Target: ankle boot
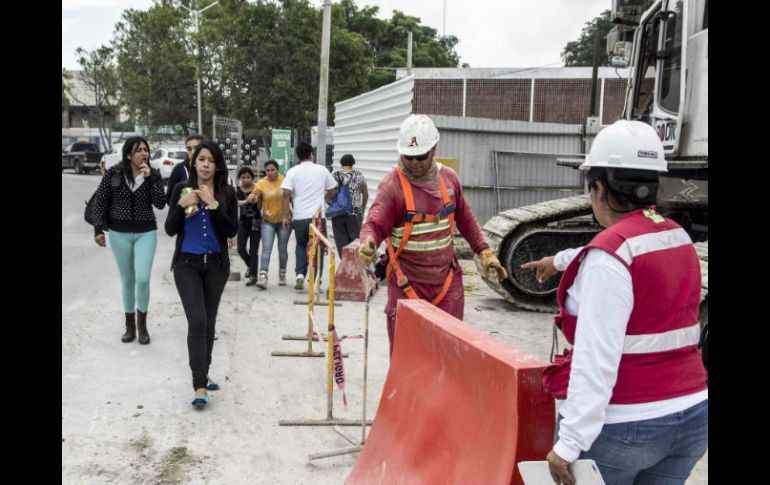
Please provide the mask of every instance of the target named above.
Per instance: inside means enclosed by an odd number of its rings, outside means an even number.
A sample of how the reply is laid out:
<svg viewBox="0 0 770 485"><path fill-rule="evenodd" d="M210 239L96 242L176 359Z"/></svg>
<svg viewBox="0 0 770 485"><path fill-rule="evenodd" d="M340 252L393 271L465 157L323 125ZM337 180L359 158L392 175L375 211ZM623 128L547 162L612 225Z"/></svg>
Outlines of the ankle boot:
<svg viewBox="0 0 770 485"><path fill-rule="evenodd" d="M131 342L135 339L136 335L136 328L135 313L125 313L125 318L126 332L122 335L121 340L122 342L127 343Z"/></svg>
<svg viewBox="0 0 770 485"><path fill-rule="evenodd" d="M139 337L138 339L139 343L145 345L150 343L150 337L147 330L147 312L144 312L137 310L137 316L138 314L137 323Z"/></svg>

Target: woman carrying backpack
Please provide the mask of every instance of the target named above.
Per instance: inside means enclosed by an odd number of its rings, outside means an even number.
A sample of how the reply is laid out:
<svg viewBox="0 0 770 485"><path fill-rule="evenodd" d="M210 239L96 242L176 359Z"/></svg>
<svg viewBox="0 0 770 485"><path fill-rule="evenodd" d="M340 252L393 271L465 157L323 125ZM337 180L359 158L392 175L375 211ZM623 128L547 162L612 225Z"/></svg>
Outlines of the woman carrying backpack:
<svg viewBox="0 0 770 485"><path fill-rule="evenodd" d="M349 195L349 209L333 216L327 211L327 217L331 217L334 238L338 253L342 257L342 248L358 238L368 198L368 191L365 179L362 173L352 168L355 163L354 157L349 154L344 154L340 161L342 168L333 173L333 177L338 182L339 190L332 200L330 209L335 207L334 201L338 202L337 207L345 195L346 191ZM344 188L347 187L347 192Z"/></svg>
<svg viewBox="0 0 770 485"><path fill-rule="evenodd" d="M149 167L150 150L147 141L140 137L131 137L124 143L122 151L122 162L108 169L95 193L93 205L94 239L99 246L107 246L104 230L110 229L110 245L120 273L126 330L121 339L125 344L135 339L138 327L140 344L150 344L150 337L147 330L147 315L150 292L150 278L157 242L157 223L152 207L164 208L166 200L160 172Z"/></svg>

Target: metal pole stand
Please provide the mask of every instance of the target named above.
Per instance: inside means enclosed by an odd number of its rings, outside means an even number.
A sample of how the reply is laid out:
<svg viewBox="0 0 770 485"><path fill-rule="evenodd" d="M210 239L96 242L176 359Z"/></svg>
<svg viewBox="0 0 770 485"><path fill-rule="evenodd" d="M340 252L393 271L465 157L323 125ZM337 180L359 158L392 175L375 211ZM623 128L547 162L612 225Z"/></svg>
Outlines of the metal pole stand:
<svg viewBox="0 0 770 485"><path fill-rule="evenodd" d="M361 423L356 420L341 419L333 417L333 392L334 380L333 380L335 352L334 348L335 344L334 333L335 329L334 324L334 292L335 250L334 244L323 236L314 224L310 224L311 234L315 232L315 236L323 242L329 249L330 258L329 269L330 275L328 325L327 372L327 418L315 419L279 420L279 425L284 426L333 426L337 425L346 426L356 426ZM311 245L311 255L315 254ZM309 298L313 298L311 290Z"/></svg>
<svg viewBox="0 0 770 485"><path fill-rule="evenodd" d="M271 356L298 357L324 357L324 352L314 352L312 347L313 337L314 311L315 295L316 291L315 284L315 274L317 270L315 258L318 242L314 232L310 230L310 257L309 261L311 270L309 274L308 287L308 320L307 335L296 338L290 340L307 340L307 350L303 352L285 351L275 351L271 352ZM315 229L316 218L320 211L319 207L311 221L310 227Z"/></svg>
<svg viewBox="0 0 770 485"><path fill-rule="evenodd" d="M334 427L333 430L341 436L353 446L335 449L330 451L312 454L308 455L308 460L319 459L355 453L361 451L365 443L366 435L366 426L373 423L366 420L367 379L369 328L368 322L369 318L369 302L373 289L366 295L364 325L364 355L363 378L363 400L361 426L361 439L359 444L356 444L353 439L344 434L338 428Z"/></svg>
<svg viewBox="0 0 770 485"><path fill-rule="evenodd" d="M320 298L319 278L317 276L311 275L308 282L315 281L314 287L316 286L313 296L313 306L318 305L329 306L329 301L321 301ZM304 341L308 339L307 335L294 335L286 334L282 336L282 340L287 340ZM305 305L309 304L309 300L294 300L294 304L300 304ZM316 338L326 338L326 336L322 334L316 334ZM334 301L333 305L336 307L342 306L342 304ZM344 354L343 357L348 357L348 354ZM311 234L311 238L315 236L315 234Z"/></svg>

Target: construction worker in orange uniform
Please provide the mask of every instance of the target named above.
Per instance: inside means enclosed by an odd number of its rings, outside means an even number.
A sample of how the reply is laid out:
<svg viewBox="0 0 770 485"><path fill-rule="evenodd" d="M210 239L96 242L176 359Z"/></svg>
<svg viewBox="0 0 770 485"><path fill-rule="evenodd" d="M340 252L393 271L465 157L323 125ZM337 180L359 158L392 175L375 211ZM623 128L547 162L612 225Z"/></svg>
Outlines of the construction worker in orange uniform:
<svg viewBox="0 0 770 485"><path fill-rule="evenodd" d="M412 114L401 124L397 146L400 156L398 165L381 182L360 234L359 258L366 264L374 262L378 255L377 250L382 241L386 241L389 260L387 268L388 300L385 308L391 356L393 351L397 300L405 298L424 299L462 320L464 309L464 292L461 267L455 257L453 240L456 227L475 253L479 254L485 272L495 269L500 280L508 277L507 273L484 239L480 226L464 197L458 175L450 168L442 165L433 160L440 134L429 116Z"/></svg>

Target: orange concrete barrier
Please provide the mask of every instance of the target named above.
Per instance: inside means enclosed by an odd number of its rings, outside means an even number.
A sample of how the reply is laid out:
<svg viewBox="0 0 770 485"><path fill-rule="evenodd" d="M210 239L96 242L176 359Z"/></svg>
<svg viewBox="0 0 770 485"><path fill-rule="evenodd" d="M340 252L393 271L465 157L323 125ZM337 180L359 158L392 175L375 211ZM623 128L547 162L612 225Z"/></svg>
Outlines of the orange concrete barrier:
<svg viewBox="0 0 770 485"><path fill-rule="evenodd" d="M471 327L423 300L402 300L398 302L394 351L374 422L361 454L345 484L350 485L391 484L462 485L524 484L515 463L527 460L543 460L552 446L555 423L555 402L542 388L541 371L547 364Z"/></svg>
<svg viewBox="0 0 770 485"><path fill-rule="evenodd" d="M366 266L362 263L358 257L358 250L360 246L360 242L356 240L342 248L342 261L335 275L336 283L336 300L357 301L362 302L366 300L366 296L372 294L378 287L378 281L374 274L367 271Z"/></svg>

